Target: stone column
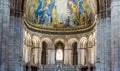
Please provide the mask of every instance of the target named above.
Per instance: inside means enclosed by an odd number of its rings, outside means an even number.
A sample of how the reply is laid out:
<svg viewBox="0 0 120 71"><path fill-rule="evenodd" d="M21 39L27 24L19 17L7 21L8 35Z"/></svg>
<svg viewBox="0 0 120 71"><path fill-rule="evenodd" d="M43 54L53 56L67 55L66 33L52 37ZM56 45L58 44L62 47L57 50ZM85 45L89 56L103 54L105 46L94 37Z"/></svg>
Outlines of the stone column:
<svg viewBox="0 0 120 71"><path fill-rule="evenodd" d="M24 43L23 48L23 60L25 63L26 54L25 56L26 52L26 45Z"/></svg>
<svg viewBox="0 0 120 71"><path fill-rule="evenodd" d="M80 64L83 65L84 65L85 61L84 54L85 56L85 49L80 49Z"/></svg>
<svg viewBox="0 0 120 71"><path fill-rule="evenodd" d="M65 65L69 65L69 59L68 61L69 55L68 57L69 53L68 54L69 50L67 49L69 49L68 42L65 43L64 54L64 63Z"/></svg>
<svg viewBox="0 0 120 71"><path fill-rule="evenodd" d="M111 71L120 71L120 0L112 0L111 5L111 29L112 27L111 38L112 38L111 41L111 47L112 45L111 52L111 63L112 61L111 66Z"/></svg>
<svg viewBox="0 0 120 71"><path fill-rule="evenodd" d="M51 64L55 64L55 56L56 58L55 53L55 48L54 44L51 44L50 49L51 47ZM53 40L52 39L52 41L53 41Z"/></svg>
<svg viewBox="0 0 120 71"><path fill-rule="evenodd" d="M42 53L42 49L39 48L39 54L38 52L39 56L38 54L39 60L39 64L41 67L41 61L42 55L41 57Z"/></svg>
<svg viewBox="0 0 120 71"><path fill-rule="evenodd" d="M39 48L37 47L34 48L35 53L35 57L34 62L35 64L38 64L39 59L38 61L39 58L38 57L39 53L38 55Z"/></svg>
<svg viewBox="0 0 120 71"><path fill-rule="evenodd" d="M26 46L25 49L25 55L24 53L25 59L25 63L26 63L30 62L31 56L31 47Z"/></svg>
<svg viewBox="0 0 120 71"><path fill-rule="evenodd" d="M72 54L72 50L69 50L68 52L69 56L68 54L69 59L68 57L69 63L69 65L72 65L72 58L73 60Z"/></svg>
<svg viewBox="0 0 120 71"><path fill-rule="evenodd" d="M81 65L81 51L80 53L81 49L77 49L78 55L78 65Z"/></svg>
<svg viewBox="0 0 120 71"><path fill-rule="evenodd" d="M69 54L68 55L69 50L65 49L64 52L64 63L65 65L69 65L68 57L69 58L68 56Z"/></svg>
<svg viewBox="0 0 120 71"><path fill-rule="evenodd" d="M96 44L93 46L94 50L94 64L96 64L97 58L97 49Z"/></svg>
<svg viewBox="0 0 120 71"><path fill-rule="evenodd" d="M98 17L97 32L96 31L97 35L97 56L96 67L96 71L112 71L111 68L111 27L114 27L112 26L111 26L111 22L112 18L111 20L111 14L110 15L111 10L111 6L110 8L111 2L113 0L104 0L107 2L103 3L107 5L105 6L103 5L105 7L102 7L102 3L101 4L100 8L101 6L101 11L103 11L103 13L100 13ZM116 13L111 13L113 14L114 14ZM102 0L100 1L102 2ZM114 17L113 19L115 19Z"/></svg>
<svg viewBox="0 0 120 71"><path fill-rule="evenodd" d="M88 61L90 64L94 64L94 62L95 54L94 56L95 52L93 46L92 48L88 48L88 53L89 57L88 55Z"/></svg>
<svg viewBox="0 0 120 71"><path fill-rule="evenodd" d="M99 23L97 25L97 59L96 63L97 61L96 66L96 71L111 71L111 61L112 63L111 58L111 18L107 17L103 18L99 16ZM105 16L105 14L101 14L101 16ZM107 11L109 11L108 9ZM112 14L114 14L113 12Z"/></svg>
<svg viewBox="0 0 120 71"><path fill-rule="evenodd" d="M48 49L47 51L48 53L47 59L49 60L47 60L48 64L55 64L55 50Z"/></svg>
<svg viewBox="0 0 120 71"><path fill-rule="evenodd" d="M27 47L28 58L28 62L30 62L31 58L31 51L32 47L28 46L30 47Z"/></svg>
<svg viewBox="0 0 120 71"><path fill-rule="evenodd" d="M25 49L25 55L24 53L25 57L25 63L28 63L29 59L28 61L29 56L28 54L29 52L27 51L29 51L27 46L23 49Z"/></svg>
<svg viewBox="0 0 120 71"><path fill-rule="evenodd" d="M55 64L55 50L52 49L51 52L51 64Z"/></svg>
<svg viewBox="0 0 120 71"><path fill-rule="evenodd" d="M47 51L47 63L50 64L51 64L51 50L49 48Z"/></svg>
<svg viewBox="0 0 120 71"><path fill-rule="evenodd" d="M9 25L10 20L9 22L10 16L10 3L9 2L11 1L7 0L0 0L0 71L7 71L8 69L8 49L9 43L8 39L9 33L8 35L9 31L9 27L10 23Z"/></svg>
<svg viewBox="0 0 120 71"><path fill-rule="evenodd" d="M85 62L84 58L85 60L84 55L85 55L84 50L86 49L77 49L78 53L78 65L84 65Z"/></svg>

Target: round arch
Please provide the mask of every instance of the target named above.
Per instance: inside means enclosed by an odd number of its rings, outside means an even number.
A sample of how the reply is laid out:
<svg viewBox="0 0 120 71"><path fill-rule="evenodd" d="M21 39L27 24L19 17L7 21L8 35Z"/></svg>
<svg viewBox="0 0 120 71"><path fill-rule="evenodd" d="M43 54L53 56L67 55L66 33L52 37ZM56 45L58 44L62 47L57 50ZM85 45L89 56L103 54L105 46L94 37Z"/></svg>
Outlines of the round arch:
<svg viewBox="0 0 120 71"><path fill-rule="evenodd" d="M78 47L78 39L76 38L72 38L68 40L69 48L70 49L72 49L72 44L76 42Z"/></svg>
<svg viewBox="0 0 120 71"><path fill-rule="evenodd" d="M63 61L64 59L64 50L65 46L63 42L62 41L58 41L57 43L56 41L55 48L55 57L56 61Z"/></svg>
<svg viewBox="0 0 120 71"><path fill-rule="evenodd" d="M33 35L32 39L33 45L33 47L39 47L40 43L39 45L40 39L37 35Z"/></svg>
<svg viewBox="0 0 120 71"><path fill-rule="evenodd" d="M58 38L54 40L54 45L59 41L60 41L64 44L65 44L65 40L62 38Z"/></svg>
<svg viewBox="0 0 120 71"><path fill-rule="evenodd" d="M88 42L87 37L82 37L79 42L80 45L79 48L85 48L86 47Z"/></svg>
<svg viewBox="0 0 120 71"><path fill-rule="evenodd" d="M47 48L51 48L51 44L52 42L50 38L48 37L43 37L40 42L40 47L42 47L42 42L46 42L48 46Z"/></svg>

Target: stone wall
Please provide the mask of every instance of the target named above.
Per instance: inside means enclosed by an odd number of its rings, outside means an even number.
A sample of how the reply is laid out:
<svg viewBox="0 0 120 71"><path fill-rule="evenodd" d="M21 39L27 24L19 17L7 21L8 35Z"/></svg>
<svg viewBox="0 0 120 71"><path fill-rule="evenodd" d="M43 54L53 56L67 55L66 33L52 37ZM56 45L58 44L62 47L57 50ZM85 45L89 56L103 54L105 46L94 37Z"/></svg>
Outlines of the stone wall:
<svg viewBox="0 0 120 71"><path fill-rule="evenodd" d="M103 19L104 18L99 18L99 21L97 27L97 60L96 67L96 71L110 71L111 65L111 18L107 18Z"/></svg>
<svg viewBox="0 0 120 71"><path fill-rule="evenodd" d="M118 0L112 0L111 5L111 17L102 18L102 17L99 18L99 22L97 26L98 26L97 29L97 49L98 47L97 52L98 50L97 56L98 54L97 59L97 66L96 64L97 68L96 67L97 71L119 71L120 69L120 50L119 52L120 48L120 18L119 20L120 16L120 1ZM107 12L105 13L106 15L103 16L106 16L107 15Z"/></svg>
<svg viewBox="0 0 120 71"><path fill-rule="evenodd" d="M17 2L17 3L13 5L10 13L10 3L9 0L4 0L0 0L0 71L21 71L23 70L22 59L23 35L23 25L22 16L20 12L19 14L19 8L22 9L20 5L18 9L15 5L20 4L22 5L23 4L18 1L23 1L21 0L10 0L10 1ZM98 18L97 31L97 56L96 67L96 71L120 71L120 51L119 53L120 47L120 18L120 1L118 0L114 0L112 1L111 12L111 19L110 16L107 16L107 13L106 11L104 16ZM14 11L14 7L16 8L16 11ZM12 15L9 14L13 13L12 14ZM77 36L79 36L78 34ZM64 39L64 36L63 37Z"/></svg>
<svg viewBox="0 0 120 71"><path fill-rule="evenodd" d="M18 9L17 7L17 13L16 11L16 10L15 10L18 4L14 4L14 2L19 2L21 5L20 1L23 1L21 0L18 1L14 0L16 1L11 0L0 0L0 71L20 71L24 70L21 68L23 67L22 64L22 50L23 44L22 46L23 40L22 42L23 36L22 38L23 34L23 27L22 29L23 24L22 19L22 15L21 10L18 10L19 9L23 9L19 7ZM10 1L14 1L12 2Z"/></svg>
<svg viewBox="0 0 120 71"><path fill-rule="evenodd" d="M8 47L8 42L9 38L8 40L9 25L9 20L10 10L9 6L10 6L9 0L0 0L0 71L7 71L8 69L7 70L8 66L8 56L7 58L8 51L7 53L8 49L7 51Z"/></svg>
<svg viewBox="0 0 120 71"><path fill-rule="evenodd" d="M23 40L23 27L22 29L23 25L22 18L19 18L14 16L10 16L10 21L9 30L9 34L8 47L10 48L7 49L8 53L8 64L9 66L8 67L9 71L22 71L22 54Z"/></svg>
<svg viewBox="0 0 120 71"><path fill-rule="evenodd" d="M68 66L70 65L74 65L72 63L71 52L72 54L72 44L75 42L77 42L77 46L78 58L78 65L87 65L91 64L94 65L94 61L96 61L96 54L93 52L96 52L96 46L95 42L96 38L96 34L95 29L91 30L88 32L83 33L75 35L60 35L44 34L40 33L36 31L36 32L33 31L29 29L25 26L24 35L24 48L23 46L24 50L25 48L23 56L26 56L23 58L25 58L24 60L25 64L31 64L36 65L35 63L31 62L33 61L33 59L28 61L28 58L29 60L32 56L33 55L28 56L30 52L31 53L34 53L30 51L29 52L25 51L29 48L32 49L36 47L41 50L42 50L42 42L45 41L48 45L49 47L47 49L48 53L47 64L51 64L51 65L55 64L55 55L54 50L55 52L55 46L57 42L62 41L60 42L64 43L64 64ZM84 54L87 49L88 51L88 55L89 53L87 60L88 60L86 64L85 63L85 54ZM34 54L39 58L41 58L40 52L38 55ZM38 66L42 64L37 64L37 65ZM24 54L28 54L27 56ZM41 61L38 62L41 63Z"/></svg>
<svg viewBox="0 0 120 71"><path fill-rule="evenodd" d="M112 26L111 24L112 28L112 35L111 33L112 37L111 40L112 38L112 45L111 43L112 49L112 71L120 71L120 0L114 0L112 1L111 10L111 20Z"/></svg>

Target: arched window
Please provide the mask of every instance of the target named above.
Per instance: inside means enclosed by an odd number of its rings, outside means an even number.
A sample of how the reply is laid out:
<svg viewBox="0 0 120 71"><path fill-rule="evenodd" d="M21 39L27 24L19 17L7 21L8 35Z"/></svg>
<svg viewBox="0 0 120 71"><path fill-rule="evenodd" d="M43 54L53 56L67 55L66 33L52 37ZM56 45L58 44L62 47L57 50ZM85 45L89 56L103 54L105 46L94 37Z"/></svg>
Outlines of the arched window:
<svg viewBox="0 0 120 71"><path fill-rule="evenodd" d="M78 59L77 46L77 42L74 42L72 45L72 49L73 61L73 65L77 65L78 63Z"/></svg>
<svg viewBox="0 0 120 71"><path fill-rule="evenodd" d="M60 41L58 41L55 45L56 54L55 52L56 60L60 61L58 60L63 61L64 59L64 44Z"/></svg>
<svg viewBox="0 0 120 71"><path fill-rule="evenodd" d="M47 59L46 54L47 54L46 51L47 46L48 46L46 42L44 40L42 43L42 53L41 60L41 64L46 65L46 57Z"/></svg>
<svg viewBox="0 0 120 71"><path fill-rule="evenodd" d="M56 54L56 60L63 60L63 53L62 49L57 49Z"/></svg>

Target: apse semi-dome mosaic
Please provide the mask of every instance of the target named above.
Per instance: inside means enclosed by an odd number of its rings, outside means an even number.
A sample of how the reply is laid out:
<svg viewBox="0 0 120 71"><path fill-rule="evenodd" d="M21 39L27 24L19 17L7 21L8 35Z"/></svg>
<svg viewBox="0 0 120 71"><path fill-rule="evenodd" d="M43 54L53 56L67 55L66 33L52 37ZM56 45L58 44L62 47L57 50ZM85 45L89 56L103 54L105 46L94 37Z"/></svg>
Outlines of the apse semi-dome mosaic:
<svg viewBox="0 0 120 71"><path fill-rule="evenodd" d="M94 23L95 19L96 11L97 11L96 0L27 0L25 1L24 14L25 22L32 26L45 29L73 29L77 28L80 29L89 27Z"/></svg>

